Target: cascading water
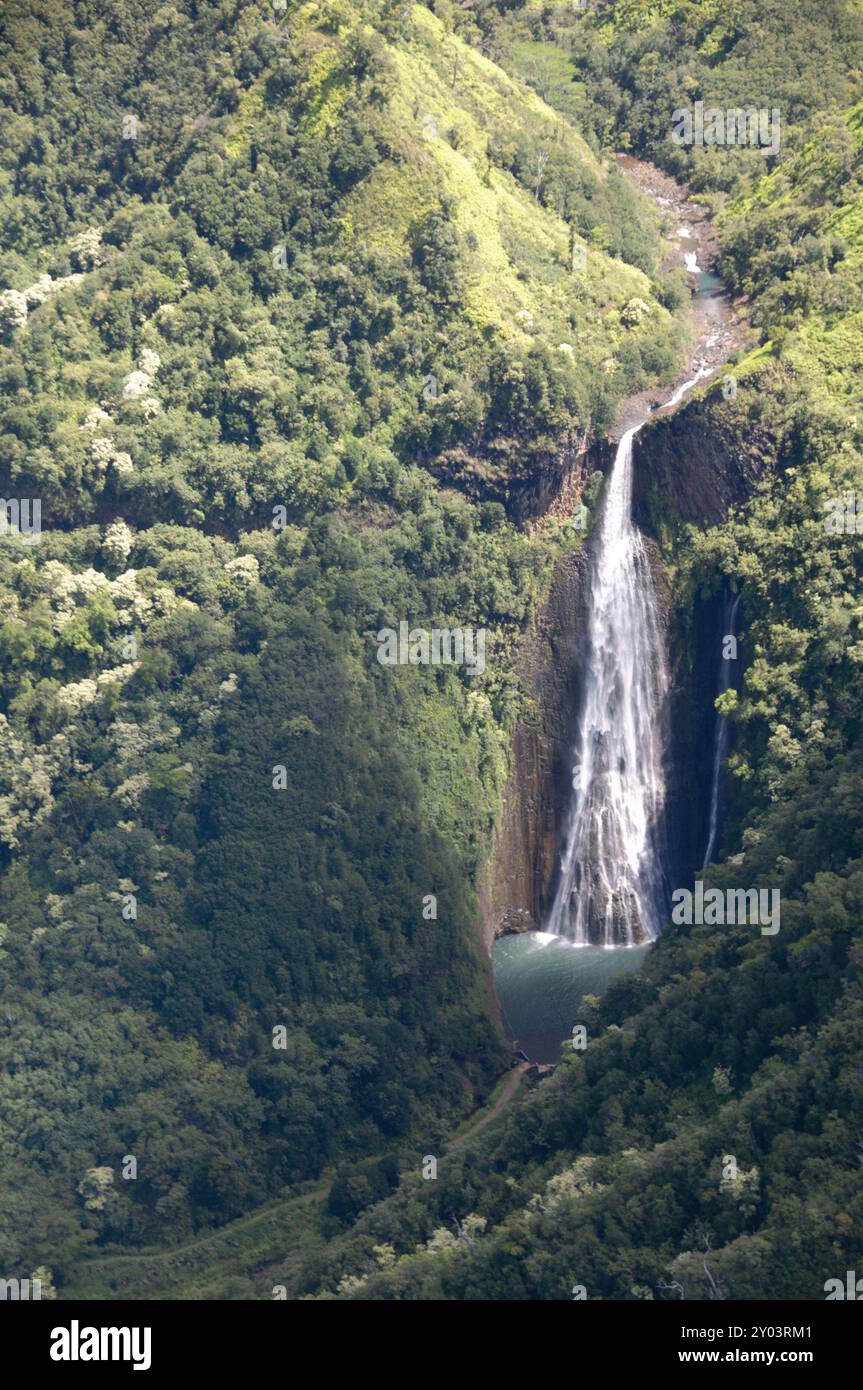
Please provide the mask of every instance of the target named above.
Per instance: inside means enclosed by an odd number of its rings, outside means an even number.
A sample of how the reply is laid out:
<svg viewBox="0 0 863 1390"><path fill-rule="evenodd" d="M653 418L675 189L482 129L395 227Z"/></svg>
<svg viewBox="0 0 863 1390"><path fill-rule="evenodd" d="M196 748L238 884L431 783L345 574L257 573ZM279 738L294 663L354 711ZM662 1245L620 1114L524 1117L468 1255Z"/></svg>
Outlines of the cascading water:
<svg viewBox="0 0 863 1390"><path fill-rule="evenodd" d="M580 945L631 946L657 937L665 903L662 823L665 795L662 727L668 675L652 577L642 537L631 520L633 443L640 424L623 435L606 485L600 520L591 540L587 661L573 772L573 794L558 883L546 931ZM663 409L675 405L703 373L678 388Z"/></svg>
<svg viewBox="0 0 863 1390"><path fill-rule="evenodd" d="M717 840L720 815L720 800L722 769L727 755L728 735L728 722L725 716L718 713L714 737L714 748L708 840L702 868L706 868L711 863ZM720 655L719 668L719 694L725 694L731 686L731 678L735 660L726 654L724 648L724 637L736 635L736 619L741 594L726 597L723 614L723 650Z"/></svg>

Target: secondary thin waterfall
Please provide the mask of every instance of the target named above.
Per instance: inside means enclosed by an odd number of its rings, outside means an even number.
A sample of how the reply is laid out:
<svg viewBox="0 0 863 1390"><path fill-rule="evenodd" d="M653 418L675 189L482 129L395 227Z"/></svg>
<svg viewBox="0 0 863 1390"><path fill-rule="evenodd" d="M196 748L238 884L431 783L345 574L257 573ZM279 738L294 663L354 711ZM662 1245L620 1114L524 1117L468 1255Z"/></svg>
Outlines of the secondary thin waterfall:
<svg viewBox="0 0 863 1390"><path fill-rule="evenodd" d="M708 840L702 868L706 868L711 863L717 840L720 815L720 796L723 765L727 756L728 734L728 720L724 715L717 713L714 740L714 748ZM725 694L731 686L731 677L736 658L725 654L725 637L736 635L736 619L740 598L739 594L727 596L723 611L723 640L719 663L719 694Z"/></svg>
<svg viewBox="0 0 863 1390"><path fill-rule="evenodd" d="M652 577L642 537L631 520L633 443L641 424L622 435L605 489L600 519L591 539L587 657L580 721L576 739L569 823L561 859L559 879L546 930L579 944L632 945L657 937L665 904L662 823L665 795L662 724L668 675ZM699 376L679 387L665 406L675 405Z"/></svg>

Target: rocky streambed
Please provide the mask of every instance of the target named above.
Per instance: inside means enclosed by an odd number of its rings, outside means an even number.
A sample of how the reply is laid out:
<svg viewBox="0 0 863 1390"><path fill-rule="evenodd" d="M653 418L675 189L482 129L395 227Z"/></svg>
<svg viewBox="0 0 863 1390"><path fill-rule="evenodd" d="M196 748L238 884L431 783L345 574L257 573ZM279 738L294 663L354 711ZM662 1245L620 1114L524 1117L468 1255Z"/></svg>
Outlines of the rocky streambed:
<svg viewBox="0 0 863 1390"><path fill-rule="evenodd" d="M660 268L664 271L676 268L684 268L693 297L691 311L692 341L686 364L680 375L680 382L700 376L705 383L713 378L746 339L745 306L731 300L716 272L719 254L716 233L703 207L692 200L686 190L653 164L622 154L617 161L660 212L666 239L666 251ZM629 428L658 407L670 392L650 388L627 397L621 408L610 436L616 440Z"/></svg>

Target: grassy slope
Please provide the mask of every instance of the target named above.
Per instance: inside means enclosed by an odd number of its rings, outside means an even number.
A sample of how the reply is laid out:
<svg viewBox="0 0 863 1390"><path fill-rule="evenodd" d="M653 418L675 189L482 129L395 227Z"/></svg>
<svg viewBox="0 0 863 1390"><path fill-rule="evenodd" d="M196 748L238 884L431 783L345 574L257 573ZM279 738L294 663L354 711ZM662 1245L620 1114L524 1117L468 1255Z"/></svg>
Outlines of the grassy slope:
<svg viewBox="0 0 863 1390"><path fill-rule="evenodd" d="M493 332L518 345L573 343L582 362L597 368L624 337L637 340L668 331L669 315L652 294L648 276L588 243L586 272L573 276L568 265L568 228L561 215L544 207L513 175L491 164L486 149L488 132L505 132L513 141L524 135L554 148L572 168L602 182L608 171L573 127L527 87L446 29L424 6L413 5L403 39L386 43L383 50L396 75L382 122L393 156L373 171L345 201L339 228L346 253L356 246L396 258L410 252L410 232L420 218L444 199L451 204L458 229L471 245L469 297L464 316L468 327L482 333ZM316 3L299 6L292 15L292 32L307 42L307 61L304 77L304 127L313 134L337 128L350 86L337 71L347 43L357 34L375 35L374 26L345 13L336 28ZM248 156L252 128L279 113L266 102L263 78L244 89L236 112L224 126L224 149L235 164ZM66 248L45 242L26 257L10 258L9 288L25 288ZM619 311L635 295L651 305L652 317L642 330L623 327ZM436 136L427 135L427 117L436 121ZM362 6L374 16L375 4ZM252 41L252 19L245 21Z"/></svg>
<svg viewBox="0 0 863 1390"><path fill-rule="evenodd" d="M388 107L388 122L399 160L386 165L360 188L345 216L345 232L373 248L397 254L406 247L412 223L443 196L453 201L458 229L472 243L467 318L479 331L490 330L523 345L544 340L554 347L563 340L577 346L580 359L597 367L626 333L618 312L634 295L646 299L660 322L667 322L668 314L652 297L649 280L641 271L588 246L586 274L574 277L568 267L568 230L560 215L542 206L514 176L490 164L487 152L488 133L505 129L510 138L524 134L557 147L566 161L601 180L606 171L577 132L537 96L454 35L447 35L440 21L421 6L413 6L409 45L390 50L399 80Z"/></svg>
<svg viewBox="0 0 863 1390"><path fill-rule="evenodd" d="M843 266L857 291L850 306L840 312L811 314L797 328L783 356L790 366L819 392L854 409L859 408L863 386L863 308L858 289L863 280L863 195L858 195L849 201L826 207L820 220L820 232L840 237L847 248ZM784 195L776 196L775 177L767 180L758 190L758 201L779 213L792 197L796 187L818 179L824 154L817 135L798 156L799 170L793 165L787 170L790 186ZM847 122L859 149L863 149L863 105L861 101L847 114ZM745 216L745 203L739 211Z"/></svg>
<svg viewBox="0 0 863 1390"><path fill-rule="evenodd" d="M790 331L782 336L781 347L768 336L765 342L743 355L732 371L742 380L753 379L779 357L784 367L804 384L815 404L857 415L863 390L863 311L858 288L863 279L863 195L856 192L834 203L828 202L817 209L816 228L821 237L836 236L845 244L841 272L853 287L851 303L840 310L821 305L800 316ZM814 202L812 191L824 176L827 157L820 137L816 134L801 150L758 184L754 190L731 201L718 221L720 232L727 223L742 222L768 210L778 222L798 204L802 195ZM842 116L859 149L863 151L863 101ZM715 384L706 390L715 393Z"/></svg>

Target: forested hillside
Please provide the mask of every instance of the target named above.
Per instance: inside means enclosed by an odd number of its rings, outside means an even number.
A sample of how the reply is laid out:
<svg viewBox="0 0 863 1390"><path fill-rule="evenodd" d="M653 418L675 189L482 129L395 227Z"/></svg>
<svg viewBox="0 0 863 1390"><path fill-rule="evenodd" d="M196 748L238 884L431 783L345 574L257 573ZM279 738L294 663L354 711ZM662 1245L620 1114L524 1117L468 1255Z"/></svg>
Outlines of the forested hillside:
<svg viewBox="0 0 863 1390"><path fill-rule="evenodd" d="M518 693L510 655L541 594L552 555L579 538L554 527L530 537L516 525L539 471L560 476L579 439L609 423L624 393L673 372L685 338L680 280L656 278L657 225L630 185L560 116L422 7L399 4L54 3L11 0L2 13L0 481L3 498L41 504L41 534L4 534L0 547L3 740L0 805L3 1270L50 1268L61 1290L89 1245L172 1242L233 1217L349 1156L373 1155L351 1198L353 1212L397 1182L399 1145L449 1129L487 1093L505 1063L475 929L474 881L495 818ZM488 629L486 670L380 666L373 634L403 622Z"/></svg>
<svg viewBox="0 0 863 1390"><path fill-rule="evenodd" d="M170 1296L359 1298L564 1299L580 1284L591 1298L822 1298L824 1279L861 1266L863 801L859 534L825 531L830 501L862 492L863 6L856 0L620 0L615 4L215 0L8 0L0 20L0 495L41 503L41 533L0 535L0 1269L51 1271L58 1289L138 1297L110 1260L174 1248L235 1221L217 1270L171 1271ZM703 595L742 590L744 684L724 699L734 724L734 791L716 883L782 886L782 932L669 926L644 967L584 1006L590 1044L473 1138L450 1139L508 1068L477 928L476 884L499 814L512 724L525 703L515 660L560 556L581 543L571 526L525 524L588 439L604 434L626 395L676 378L688 343L684 276L664 273L657 219L612 159L614 150L648 156L690 185L717 220L723 273L761 339L735 366L736 397L708 386L691 406L763 477L753 497L714 528L660 518L672 603L684 627ZM667 137L672 110L698 100L782 108L780 150L680 148ZM375 633L401 624L488 631L486 669L379 664ZM295 1203L302 1236L265 1230L274 1202ZM437 1182L419 1176L427 1146L442 1155Z"/></svg>

